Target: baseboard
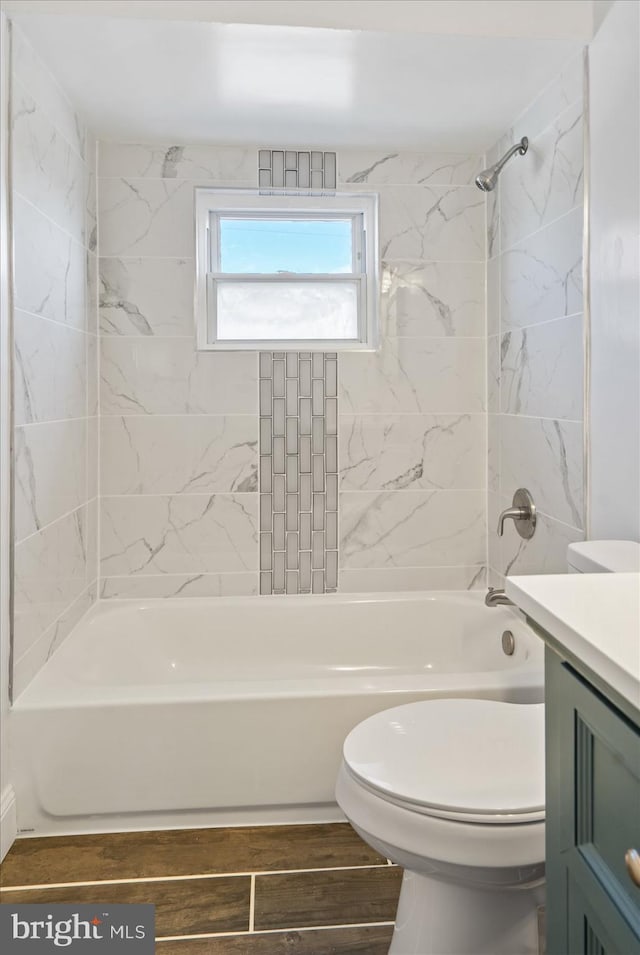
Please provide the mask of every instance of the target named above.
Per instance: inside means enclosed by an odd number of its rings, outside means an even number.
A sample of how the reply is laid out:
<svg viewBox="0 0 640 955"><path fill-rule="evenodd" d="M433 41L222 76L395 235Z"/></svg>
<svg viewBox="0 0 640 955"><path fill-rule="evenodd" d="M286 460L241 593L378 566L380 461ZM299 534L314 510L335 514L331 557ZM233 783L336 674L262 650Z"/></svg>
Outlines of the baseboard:
<svg viewBox="0 0 640 955"><path fill-rule="evenodd" d="M12 786L8 785L4 789L0 798L0 862L5 857L16 838L17 834L17 819L15 793Z"/></svg>

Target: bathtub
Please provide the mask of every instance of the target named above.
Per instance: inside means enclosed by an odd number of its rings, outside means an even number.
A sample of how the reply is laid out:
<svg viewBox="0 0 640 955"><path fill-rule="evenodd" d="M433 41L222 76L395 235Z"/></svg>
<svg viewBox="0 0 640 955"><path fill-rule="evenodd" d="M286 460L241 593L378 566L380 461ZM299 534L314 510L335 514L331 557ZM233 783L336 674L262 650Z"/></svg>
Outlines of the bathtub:
<svg viewBox="0 0 640 955"><path fill-rule="evenodd" d="M516 611L502 607L486 609L480 593L428 592L409 594L106 601L96 604L13 705L12 738L18 758L17 800L20 831L37 835L185 826L327 821L342 818L334 801L334 786L344 738L353 726L376 711L412 701L441 696L466 696L535 703L543 699L543 645ZM506 656L500 642L506 628L515 635L515 653Z"/></svg>

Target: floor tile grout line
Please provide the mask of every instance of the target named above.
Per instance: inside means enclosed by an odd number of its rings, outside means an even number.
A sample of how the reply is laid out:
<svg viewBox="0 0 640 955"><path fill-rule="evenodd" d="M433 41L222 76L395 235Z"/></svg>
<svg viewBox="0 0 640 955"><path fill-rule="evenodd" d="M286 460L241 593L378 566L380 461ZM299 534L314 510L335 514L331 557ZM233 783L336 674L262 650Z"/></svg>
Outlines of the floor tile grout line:
<svg viewBox="0 0 640 955"><path fill-rule="evenodd" d="M49 889L72 888L80 888L86 886L90 886L149 883L183 881L202 879L210 879L250 877L276 875L345 871L355 871L369 869L385 868L393 863L388 860L383 863L373 863L359 865L269 870L262 870L197 874L168 876L136 877L125 879L115 879L93 880L81 882L46 883L27 885L0 885L1 892L32 891Z"/></svg>
<svg viewBox="0 0 640 955"><path fill-rule="evenodd" d="M255 874L251 874L250 891L249 914L249 925L248 930L251 934L254 930L255 912L255 898L256 878Z"/></svg>
<svg viewBox="0 0 640 955"><path fill-rule="evenodd" d="M389 927L395 924L393 920L384 921L349 923L342 923L327 925L298 926L267 929L260 929L254 930L253 934L271 934L328 930L375 927ZM156 936L156 942L173 941L188 941L196 939L201 939L233 937L245 937L252 933L248 931L242 932L232 932L206 933L194 935L162 936Z"/></svg>

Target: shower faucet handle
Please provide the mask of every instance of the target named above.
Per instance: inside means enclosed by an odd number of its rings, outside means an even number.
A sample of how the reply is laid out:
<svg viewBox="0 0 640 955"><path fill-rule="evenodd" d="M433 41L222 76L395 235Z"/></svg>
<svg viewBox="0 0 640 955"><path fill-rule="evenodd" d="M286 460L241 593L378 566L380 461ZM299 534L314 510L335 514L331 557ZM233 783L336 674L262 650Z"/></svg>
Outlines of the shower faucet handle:
<svg viewBox="0 0 640 955"><path fill-rule="evenodd" d="M497 530L498 536L503 536L505 520L510 519L514 521L517 532L524 539L531 539L535 533L536 521L536 508L530 492L524 488L518 488L513 497L512 506L502 511L499 516Z"/></svg>

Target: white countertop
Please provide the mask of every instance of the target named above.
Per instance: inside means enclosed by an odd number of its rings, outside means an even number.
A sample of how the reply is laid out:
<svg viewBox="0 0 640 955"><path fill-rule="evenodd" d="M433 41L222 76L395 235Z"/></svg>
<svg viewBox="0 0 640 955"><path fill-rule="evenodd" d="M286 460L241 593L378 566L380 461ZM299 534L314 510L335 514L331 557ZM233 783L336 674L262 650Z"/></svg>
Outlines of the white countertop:
<svg viewBox="0 0 640 955"><path fill-rule="evenodd" d="M604 573L600 574L569 574L508 577L504 588L510 599L541 627L550 633L559 644L581 661L624 698L640 710L640 573Z"/></svg>

